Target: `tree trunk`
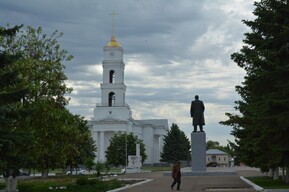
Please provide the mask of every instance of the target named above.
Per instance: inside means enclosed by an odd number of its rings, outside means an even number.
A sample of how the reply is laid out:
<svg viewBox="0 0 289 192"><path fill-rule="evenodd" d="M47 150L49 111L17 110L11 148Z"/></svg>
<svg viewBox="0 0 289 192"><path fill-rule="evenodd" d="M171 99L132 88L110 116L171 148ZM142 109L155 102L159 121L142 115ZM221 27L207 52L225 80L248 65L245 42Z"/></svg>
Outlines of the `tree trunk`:
<svg viewBox="0 0 289 192"><path fill-rule="evenodd" d="M16 192L17 190L17 178L12 178L14 177L10 176L7 178L6 176L5 180L6 186L5 192Z"/></svg>
<svg viewBox="0 0 289 192"><path fill-rule="evenodd" d="M285 167L283 165L282 170L282 180L284 183L285 179Z"/></svg>
<svg viewBox="0 0 289 192"><path fill-rule="evenodd" d="M10 175L9 177L5 177L5 179L6 187L5 192L10 192L11 190L10 191L11 186L10 185L12 177Z"/></svg>
<svg viewBox="0 0 289 192"><path fill-rule="evenodd" d="M279 178L279 168L277 167L276 169L275 167L273 179L276 180L280 179Z"/></svg>
<svg viewBox="0 0 289 192"><path fill-rule="evenodd" d="M274 169L272 167L269 171L268 176L273 178L274 176Z"/></svg>
<svg viewBox="0 0 289 192"><path fill-rule="evenodd" d="M43 172L42 170L42 178L47 178L48 176L48 170L44 170Z"/></svg>
<svg viewBox="0 0 289 192"><path fill-rule="evenodd" d="M62 170L62 175L66 175L66 169L64 167Z"/></svg>
<svg viewBox="0 0 289 192"><path fill-rule="evenodd" d="M286 166L286 170L285 183L288 184L289 184L289 166Z"/></svg>

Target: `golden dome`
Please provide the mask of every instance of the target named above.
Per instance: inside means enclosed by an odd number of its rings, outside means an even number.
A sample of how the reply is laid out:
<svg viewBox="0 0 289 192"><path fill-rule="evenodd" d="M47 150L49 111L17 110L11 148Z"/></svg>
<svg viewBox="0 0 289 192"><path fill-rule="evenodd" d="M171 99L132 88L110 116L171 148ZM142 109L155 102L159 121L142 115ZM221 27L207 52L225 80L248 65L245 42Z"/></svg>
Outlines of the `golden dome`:
<svg viewBox="0 0 289 192"><path fill-rule="evenodd" d="M115 36L112 36L111 39L111 41L107 43L107 46L112 47L121 47L120 43L117 42Z"/></svg>

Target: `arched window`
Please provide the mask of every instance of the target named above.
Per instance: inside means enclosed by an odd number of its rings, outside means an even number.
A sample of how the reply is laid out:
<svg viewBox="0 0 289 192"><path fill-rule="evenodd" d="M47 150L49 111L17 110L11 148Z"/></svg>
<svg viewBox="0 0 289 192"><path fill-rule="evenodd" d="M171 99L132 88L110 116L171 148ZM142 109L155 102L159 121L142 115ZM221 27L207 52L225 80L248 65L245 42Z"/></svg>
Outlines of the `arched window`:
<svg viewBox="0 0 289 192"><path fill-rule="evenodd" d="M114 70L110 70L109 75L109 83L114 83L115 73L115 71Z"/></svg>
<svg viewBox="0 0 289 192"><path fill-rule="evenodd" d="M114 106L115 104L115 93L111 92L109 94L109 106Z"/></svg>

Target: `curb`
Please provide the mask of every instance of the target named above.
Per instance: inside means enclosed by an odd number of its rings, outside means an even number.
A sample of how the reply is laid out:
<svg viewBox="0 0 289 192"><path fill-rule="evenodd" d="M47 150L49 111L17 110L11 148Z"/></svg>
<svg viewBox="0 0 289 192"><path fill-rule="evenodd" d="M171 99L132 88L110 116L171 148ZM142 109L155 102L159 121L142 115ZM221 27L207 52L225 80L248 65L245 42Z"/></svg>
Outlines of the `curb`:
<svg viewBox="0 0 289 192"><path fill-rule="evenodd" d="M253 187L255 191L265 191L264 188L261 187L250 181L242 176L240 176L241 181L242 180Z"/></svg>
<svg viewBox="0 0 289 192"><path fill-rule="evenodd" d="M123 190L126 189L136 186L144 184L148 182L150 182L154 180L152 179L137 179L138 180L144 180L144 181L136 183L131 185L127 185L123 187L116 189L108 191L106 192L118 192ZM133 179L133 180L137 180L135 179ZM125 179L128 180L130 179Z"/></svg>
<svg viewBox="0 0 289 192"><path fill-rule="evenodd" d="M255 191L266 192L289 192L289 189L265 189L261 187L250 181L242 176L240 176L241 181L242 180L253 187Z"/></svg>

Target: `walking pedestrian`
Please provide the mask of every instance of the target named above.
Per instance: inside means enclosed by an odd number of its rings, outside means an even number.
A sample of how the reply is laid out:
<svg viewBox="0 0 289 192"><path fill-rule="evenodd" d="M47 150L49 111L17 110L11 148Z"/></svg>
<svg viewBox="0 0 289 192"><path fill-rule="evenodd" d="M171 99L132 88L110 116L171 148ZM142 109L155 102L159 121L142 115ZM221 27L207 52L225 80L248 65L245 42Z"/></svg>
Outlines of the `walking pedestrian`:
<svg viewBox="0 0 289 192"><path fill-rule="evenodd" d="M180 190L181 178L180 162L178 162L173 166L172 173L172 177L174 180L172 184L171 183L171 188L173 191L173 187L175 186L176 183L177 185L177 190Z"/></svg>

